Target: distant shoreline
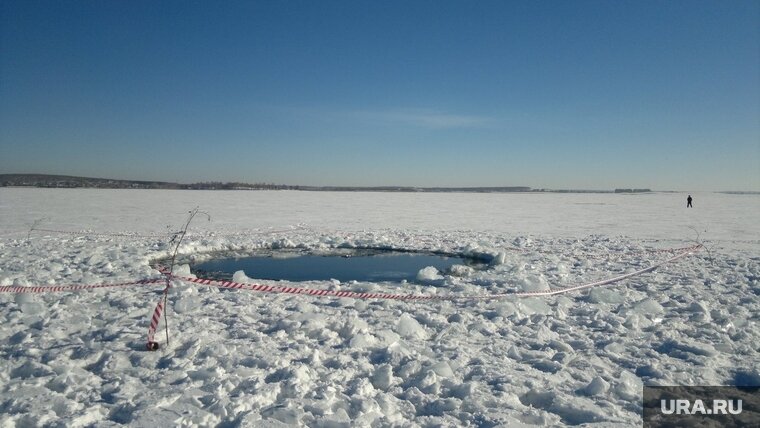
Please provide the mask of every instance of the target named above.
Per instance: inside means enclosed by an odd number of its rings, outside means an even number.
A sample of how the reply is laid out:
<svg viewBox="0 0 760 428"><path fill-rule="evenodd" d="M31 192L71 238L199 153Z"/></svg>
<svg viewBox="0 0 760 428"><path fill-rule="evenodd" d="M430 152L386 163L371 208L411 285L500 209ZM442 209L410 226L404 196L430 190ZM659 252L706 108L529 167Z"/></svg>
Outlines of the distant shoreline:
<svg viewBox="0 0 760 428"><path fill-rule="evenodd" d="M0 187L33 188L83 188L106 189L156 189L179 190L286 190L309 191L358 192L436 193L592 193L639 194L656 192L646 188L622 188L611 190L559 189L536 189L526 186L455 187L376 186L319 186L285 185L269 183L213 182L203 182L188 184L154 181L127 180L44 174L0 174ZM739 194L760 194L760 191L716 191L716 193ZM681 191L658 191L663 192L684 193Z"/></svg>

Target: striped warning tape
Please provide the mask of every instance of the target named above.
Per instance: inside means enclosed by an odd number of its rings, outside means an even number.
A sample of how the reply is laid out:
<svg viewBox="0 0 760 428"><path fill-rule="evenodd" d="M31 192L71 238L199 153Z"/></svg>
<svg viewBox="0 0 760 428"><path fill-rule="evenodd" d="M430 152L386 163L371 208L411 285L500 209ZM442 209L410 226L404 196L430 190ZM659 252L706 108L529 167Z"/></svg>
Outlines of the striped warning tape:
<svg viewBox="0 0 760 428"><path fill-rule="evenodd" d="M479 299L506 296L553 295L615 282L637 275L651 271L658 267L689 255L703 248L701 243L693 246L670 250L657 250L661 252L668 252L681 251L675 256L646 268L627 274L601 281L567 288L535 292L517 292L478 296L432 296L382 293L362 293L347 291L324 290L240 283L207 279L176 276L171 274L168 269L159 266L158 270L163 274L182 281L225 288L246 289L253 291L293 294L302 294L316 296L324 296L356 298L366 299L371 298L379 298L399 300L432 300ZM166 278L157 278L117 283L41 286L0 286L0 292L17 293L42 293L76 291L94 289L156 284L165 282Z"/></svg>
<svg viewBox="0 0 760 428"><path fill-rule="evenodd" d="M50 286L0 286L0 292L21 293L45 293L58 292L77 291L93 289L120 287L139 285L146 285L166 282L164 278L160 278L156 279L149 279L119 283L83 285L72 285Z"/></svg>
<svg viewBox="0 0 760 428"><path fill-rule="evenodd" d="M638 250L634 249L620 252L608 251L605 253L582 253L582 257L586 259L605 260L622 260L628 257L637 255L646 254L654 255L663 254L678 254L696 250L702 248L703 244L694 244L696 245L684 247L661 249L640 249ZM553 254L550 252L544 252L548 254Z"/></svg>
<svg viewBox="0 0 760 428"><path fill-rule="evenodd" d="M513 293L518 296L545 296L561 294L570 292L613 283L617 282L652 271L664 265L685 257L690 255L697 251L701 250L704 247L700 244L688 250L648 267L626 274L600 281L583 284L576 286L544 291Z"/></svg>
<svg viewBox="0 0 760 428"><path fill-rule="evenodd" d="M679 253L687 251L692 251L700 249L703 247L703 244L696 244L691 246L678 248L658 249L646 249L633 252L637 252L662 253Z"/></svg>
<svg viewBox="0 0 760 428"><path fill-rule="evenodd" d="M288 287L257 284L249 284L230 281L223 281L200 278L195 278L173 275L171 270L163 266L156 266L156 269L164 275L167 281L174 279L186 282L228 289L239 289L252 291L314 296L315 297L328 297L362 299L385 299L405 301L432 301L493 300L510 297L529 297L557 295L608 284L614 283L655 270L659 267L690 255L701 249L703 245L699 244L694 246L682 248L683 251L667 259L640 270L604 280L575 286L551 290L528 292L512 292L483 295L427 295L375 293L312 289L299 287ZM149 327L146 348L151 351L158 350L160 346L155 339L155 333L159 324L164 308L163 301L159 301L153 313Z"/></svg>
<svg viewBox="0 0 760 428"><path fill-rule="evenodd" d="M160 319L164 309L163 299L158 302L158 303L153 313L149 327L148 332L148 343L155 343L155 333L157 329Z"/></svg>
<svg viewBox="0 0 760 428"><path fill-rule="evenodd" d="M685 257L701 249L703 245L695 245L674 256L645 268L630 273L599 281L570 287L548 290L524 292L511 292L481 295L425 295L357 292L316 289L270 285L240 283L236 282L178 276L173 275L164 267L157 267L160 272L180 281L229 289L241 289L251 291L325 297L350 298L357 299L381 299L418 301L427 300L481 300L496 299L508 297L526 297L555 295L613 283L655 270L659 267Z"/></svg>
<svg viewBox="0 0 760 428"><path fill-rule="evenodd" d="M307 227L302 225L297 226L285 229L269 230L255 230L246 232L228 233L223 233L207 232L207 235L201 234L194 234L190 236L209 237L217 238L224 237L239 237L251 235L261 236L262 235L266 235L289 232L307 229Z"/></svg>
<svg viewBox="0 0 760 428"><path fill-rule="evenodd" d="M0 292L27 293L40 293L74 291L104 288L165 283L164 298L170 286L170 280L175 279L180 281L229 289L240 289L253 291L322 297L327 297L361 299L384 299L406 301L437 301L492 300L510 297L528 297L556 295L613 283L652 271L659 267L690 255L704 247L700 244L694 246L682 248L683 251L665 260L642 269L626 274L600 281L569 287L550 290L527 292L511 292L480 295L428 295L376 293L312 289L307 288L257 284L252 284L179 276L173 275L171 270L162 266L155 267L165 276L160 278L109 284L52 286L0 286ZM158 302L153 312L148 330L148 340L146 344L147 349L153 351L159 349L159 345L155 338L155 334L165 308L163 299Z"/></svg>
<svg viewBox="0 0 760 428"><path fill-rule="evenodd" d="M529 247L502 247L497 249L497 251L507 251L520 254L530 254L532 253L544 255L566 255L571 258L577 258L582 257L586 259L621 259L635 255L642 254L665 254L663 253L677 254L702 248L704 244L696 244L691 246L661 249L634 249L623 251L617 251L609 250L603 253L598 253L582 252L585 250L575 249L561 253L560 252ZM364 247L358 246L352 248L358 250L368 250L389 251L410 252L409 250L400 248L378 247L366 246ZM449 252L441 252L434 250L428 250L435 254L454 257L461 257L461 253ZM424 252L425 250L420 250L412 252Z"/></svg>

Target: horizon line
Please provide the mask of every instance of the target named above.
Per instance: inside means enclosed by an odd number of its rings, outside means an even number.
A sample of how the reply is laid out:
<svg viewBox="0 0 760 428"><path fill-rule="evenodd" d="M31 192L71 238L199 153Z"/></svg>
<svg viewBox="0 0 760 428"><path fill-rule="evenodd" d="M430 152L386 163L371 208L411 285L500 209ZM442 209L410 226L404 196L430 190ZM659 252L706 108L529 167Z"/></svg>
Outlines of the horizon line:
<svg viewBox="0 0 760 428"><path fill-rule="evenodd" d="M344 191L349 190L362 191L360 190L413 191L417 190L424 191L448 190L453 191L468 191L508 189L515 189L512 193L570 192L627 193L662 192L667 193L695 193L699 192L718 193L744 193L749 194L760 193L760 190L701 190L659 189L628 187L604 188L551 188L545 187L535 188L523 185L454 186L381 185L364 186L358 185L319 185L285 184L261 181L252 183L237 181L198 181L190 183L177 182L173 181L92 177L61 174L29 173L1 173L0 178L12 176L46 178L50 179L55 177L82 180L94 180L130 183L138 183L185 186L218 184L222 185L265 186L274 187L269 190L299 190L303 191L326 190ZM25 185L6 185L0 182L0 187L29 187L60 188L64 187ZM172 189L176 190L211 190L213 189ZM213 190L244 190L246 189L214 189ZM94 188L89 186L81 186L80 188Z"/></svg>

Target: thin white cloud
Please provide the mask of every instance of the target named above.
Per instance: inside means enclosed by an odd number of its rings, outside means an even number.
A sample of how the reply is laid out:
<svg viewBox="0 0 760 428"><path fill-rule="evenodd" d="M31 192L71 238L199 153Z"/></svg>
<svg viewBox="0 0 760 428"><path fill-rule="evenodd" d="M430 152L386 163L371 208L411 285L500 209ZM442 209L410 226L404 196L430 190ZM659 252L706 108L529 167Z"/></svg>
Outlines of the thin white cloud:
<svg viewBox="0 0 760 428"><path fill-rule="evenodd" d="M269 107L269 109L319 120L338 121L356 121L371 124L380 124L384 125L393 124L412 126L431 129L480 128L491 126L495 122L493 118L486 116L457 114L429 108L407 108L348 110L313 107Z"/></svg>
<svg viewBox="0 0 760 428"><path fill-rule="evenodd" d="M401 108L397 109L372 111L359 111L349 114L355 118L377 122L393 122L434 129L465 128L476 128L486 126L491 122L491 118L473 115L465 115L448 113L430 109L422 109Z"/></svg>

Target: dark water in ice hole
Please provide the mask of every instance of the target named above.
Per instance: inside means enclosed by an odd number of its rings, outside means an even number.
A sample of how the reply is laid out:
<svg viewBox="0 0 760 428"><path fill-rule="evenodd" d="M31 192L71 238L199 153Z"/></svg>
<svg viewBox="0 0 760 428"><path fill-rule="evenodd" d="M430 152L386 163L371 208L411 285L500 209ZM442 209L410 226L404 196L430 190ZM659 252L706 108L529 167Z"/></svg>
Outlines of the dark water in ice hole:
<svg viewBox="0 0 760 428"><path fill-rule="evenodd" d="M256 279L298 281L323 280L337 279L342 282L351 281L390 282L415 281L419 270L431 265L444 273L452 266L457 264L480 268L484 266L483 262L468 258L416 253L388 252L364 252L339 255L319 255L304 253L276 253L275 257L268 255L210 260L197 264L193 268L193 272L200 277L211 277L217 279L230 279L234 271L243 270L248 277Z"/></svg>

